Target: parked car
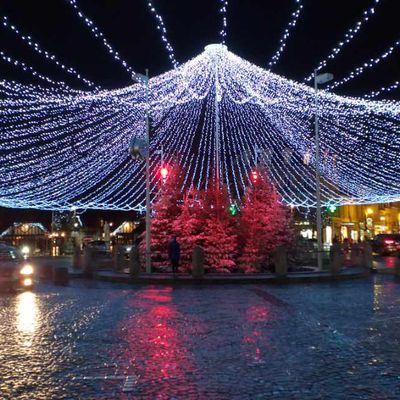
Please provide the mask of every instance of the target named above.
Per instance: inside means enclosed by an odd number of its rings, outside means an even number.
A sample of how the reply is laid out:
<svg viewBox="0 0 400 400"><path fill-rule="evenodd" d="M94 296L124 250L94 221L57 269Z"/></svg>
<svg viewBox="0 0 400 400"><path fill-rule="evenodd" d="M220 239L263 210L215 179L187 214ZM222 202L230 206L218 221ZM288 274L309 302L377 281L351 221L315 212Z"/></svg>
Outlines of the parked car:
<svg viewBox="0 0 400 400"><path fill-rule="evenodd" d="M94 240L90 242L85 246L92 248L93 249L97 252L107 252L107 246L105 241L101 240Z"/></svg>
<svg viewBox="0 0 400 400"><path fill-rule="evenodd" d="M372 244L372 248L374 252L383 255L400 254L400 234L379 234L373 239Z"/></svg>
<svg viewBox="0 0 400 400"><path fill-rule="evenodd" d="M26 260L24 258L21 252L14 247L4 244L0 244L0 288L15 290L18 289L31 289L33 286L33 279L34 269L30 263Z"/></svg>

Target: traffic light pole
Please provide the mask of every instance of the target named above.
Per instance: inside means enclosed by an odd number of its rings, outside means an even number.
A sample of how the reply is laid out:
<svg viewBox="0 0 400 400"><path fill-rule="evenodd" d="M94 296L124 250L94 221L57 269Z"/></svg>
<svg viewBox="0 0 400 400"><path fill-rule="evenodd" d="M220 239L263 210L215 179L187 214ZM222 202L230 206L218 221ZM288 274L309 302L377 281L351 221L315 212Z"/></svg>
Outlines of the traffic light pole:
<svg viewBox="0 0 400 400"><path fill-rule="evenodd" d="M317 262L318 270L322 271L323 265L323 251L322 228L321 203L320 176L320 154L319 131L319 121L318 106L319 108L318 94L317 69L314 73L315 105L315 146L316 168L316 199L317 241L318 252L317 255Z"/></svg>
<svg viewBox="0 0 400 400"><path fill-rule="evenodd" d="M150 190L150 112L149 89L149 71L150 70L146 69L146 101L147 105L146 120L146 143L147 147L146 162L146 231L145 235L146 247L146 255L145 259L146 271L147 273L151 273L151 229Z"/></svg>

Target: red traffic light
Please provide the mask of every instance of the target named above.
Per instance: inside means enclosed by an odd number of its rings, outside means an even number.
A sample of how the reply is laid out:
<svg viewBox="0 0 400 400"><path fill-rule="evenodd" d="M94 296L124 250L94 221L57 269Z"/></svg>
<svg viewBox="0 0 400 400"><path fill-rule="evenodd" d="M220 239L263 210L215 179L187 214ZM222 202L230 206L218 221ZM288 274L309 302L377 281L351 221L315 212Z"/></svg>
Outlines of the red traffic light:
<svg viewBox="0 0 400 400"><path fill-rule="evenodd" d="M168 174L168 169L164 167L162 169L161 167L160 173L163 180L165 180L167 178Z"/></svg>
<svg viewBox="0 0 400 400"><path fill-rule="evenodd" d="M252 171L251 174L251 179L253 183L257 183L258 179L258 175L257 171Z"/></svg>

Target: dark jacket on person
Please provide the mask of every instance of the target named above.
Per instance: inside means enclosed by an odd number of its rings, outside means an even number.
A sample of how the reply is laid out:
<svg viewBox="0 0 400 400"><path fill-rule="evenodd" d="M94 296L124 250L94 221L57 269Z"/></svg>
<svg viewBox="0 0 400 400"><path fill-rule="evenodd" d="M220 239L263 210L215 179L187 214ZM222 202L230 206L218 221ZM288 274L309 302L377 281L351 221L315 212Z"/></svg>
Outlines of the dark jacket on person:
<svg viewBox="0 0 400 400"><path fill-rule="evenodd" d="M169 246L169 257L171 261L179 261L180 257L180 244L176 241L178 240L174 239L170 241Z"/></svg>

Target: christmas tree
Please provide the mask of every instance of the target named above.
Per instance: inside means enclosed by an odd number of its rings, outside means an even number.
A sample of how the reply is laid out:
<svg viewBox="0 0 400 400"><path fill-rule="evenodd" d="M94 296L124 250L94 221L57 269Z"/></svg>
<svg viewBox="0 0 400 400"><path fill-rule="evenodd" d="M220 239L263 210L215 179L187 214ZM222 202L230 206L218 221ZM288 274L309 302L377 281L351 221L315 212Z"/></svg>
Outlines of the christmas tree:
<svg viewBox="0 0 400 400"><path fill-rule="evenodd" d="M240 236L241 250L239 260L240 268L245 272L255 272L260 271L264 268L271 262L273 251L279 246L291 242L293 235L293 231L291 225L291 212L289 208L281 203L279 196L275 188L267 176L259 171L256 172L257 180L253 183L252 187L248 189L244 199L241 211L240 226Z"/></svg>
<svg viewBox="0 0 400 400"><path fill-rule="evenodd" d="M181 247L181 269L188 271L191 269L191 258L193 249L195 245L203 246L204 244L205 219L204 200L202 192L192 189L184 197L183 202L180 208L180 213L173 223L173 230Z"/></svg>
<svg viewBox="0 0 400 400"><path fill-rule="evenodd" d="M204 193L205 222L204 243L203 247L205 251L206 263L206 269L215 272L232 272L236 267L237 245L238 245L234 227L234 218L229 211L229 199L226 187L217 188L210 186Z"/></svg>
<svg viewBox="0 0 400 400"><path fill-rule="evenodd" d="M173 168L168 168L168 176L164 177L160 176L159 187L159 191L152 206L151 235L151 249L152 267L163 270L169 265L168 248L169 242L174 234L173 222L177 219L181 211L179 204L183 196L180 190L181 186L181 172L177 166ZM143 234L140 247L143 256L145 252L145 235Z"/></svg>

